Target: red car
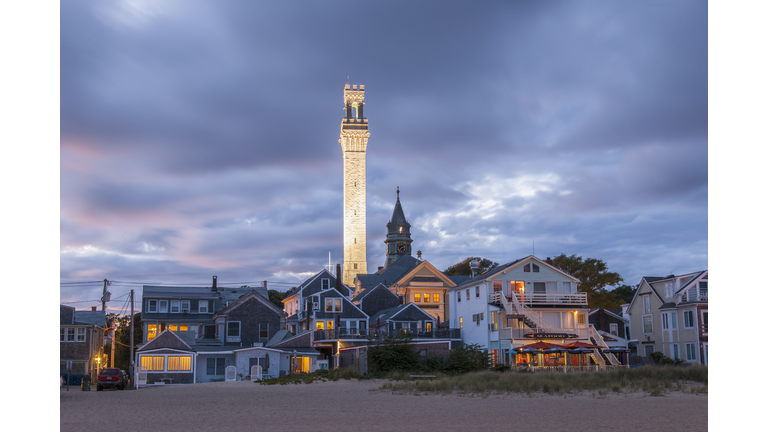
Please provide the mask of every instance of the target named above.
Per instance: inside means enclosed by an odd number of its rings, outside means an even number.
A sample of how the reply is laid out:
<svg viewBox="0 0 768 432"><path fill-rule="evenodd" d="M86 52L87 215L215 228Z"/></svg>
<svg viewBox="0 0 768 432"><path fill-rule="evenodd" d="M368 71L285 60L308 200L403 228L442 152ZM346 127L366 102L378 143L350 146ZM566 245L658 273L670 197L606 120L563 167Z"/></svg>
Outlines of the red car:
<svg viewBox="0 0 768 432"><path fill-rule="evenodd" d="M122 390L126 385L125 377L120 369L116 368L103 368L99 373L97 379L97 391L101 391L105 388L116 388Z"/></svg>

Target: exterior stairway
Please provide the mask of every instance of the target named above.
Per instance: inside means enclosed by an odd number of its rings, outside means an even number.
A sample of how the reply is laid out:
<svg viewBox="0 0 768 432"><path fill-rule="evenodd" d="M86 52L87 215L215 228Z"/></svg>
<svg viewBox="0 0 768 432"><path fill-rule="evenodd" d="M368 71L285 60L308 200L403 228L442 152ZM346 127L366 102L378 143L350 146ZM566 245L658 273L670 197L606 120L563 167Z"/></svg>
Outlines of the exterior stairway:
<svg viewBox="0 0 768 432"><path fill-rule="evenodd" d="M606 353L594 348L592 356L597 360L598 364L605 365L609 364L612 365L620 365L619 361L613 353ZM600 334L591 323L589 326L590 335L589 339L592 344L600 346L604 349L608 349L608 346ZM597 358L599 355L599 361Z"/></svg>
<svg viewBox="0 0 768 432"><path fill-rule="evenodd" d="M491 293L489 297L489 303L502 306L508 318L514 318L521 319L526 326L533 329L551 328L551 325L538 314L534 312L522 302L519 302L513 291L511 294L511 301L508 301L505 295L501 291Z"/></svg>

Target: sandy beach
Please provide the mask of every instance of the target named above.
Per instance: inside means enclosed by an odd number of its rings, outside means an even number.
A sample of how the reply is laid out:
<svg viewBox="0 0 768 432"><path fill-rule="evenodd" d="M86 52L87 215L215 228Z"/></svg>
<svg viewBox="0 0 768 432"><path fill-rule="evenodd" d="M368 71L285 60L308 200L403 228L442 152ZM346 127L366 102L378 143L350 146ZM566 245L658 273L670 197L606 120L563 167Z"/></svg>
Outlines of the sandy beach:
<svg viewBox="0 0 768 432"><path fill-rule="evenodd" d="M645 396L641 394L600 396L587 393L563 397L546 395L533 396L511 395L481 397L395 394L376 390L382 381L339 381L297 385L262 385L246 382L171 385L122 391L82 392L76 388L60 391L60 431L78 431L108 427L123 431L290 430L294 431L411 430L451 431L495 427L516 430L549 428L575 430L621 429L626 430L707 430L708 396L672 392L662 397Z"/></svg>

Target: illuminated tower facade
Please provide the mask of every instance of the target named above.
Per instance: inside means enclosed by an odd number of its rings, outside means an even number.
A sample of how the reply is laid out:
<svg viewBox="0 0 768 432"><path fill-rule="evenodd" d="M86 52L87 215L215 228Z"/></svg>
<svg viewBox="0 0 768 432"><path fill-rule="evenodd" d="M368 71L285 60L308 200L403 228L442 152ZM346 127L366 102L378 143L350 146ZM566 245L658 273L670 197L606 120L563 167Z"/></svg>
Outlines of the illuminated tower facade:
<svg viewBox="0 0 768 432"><path fill-rule="evenodd" d="M341 124L340 141L343 156L344 196L344 218L343 222L344 236L344 261L342 282L348 286L354 286L354 280L357 274L367 274L366 247L366 151L369 134L368 129L368 120L363 116L364 100L364 85L354 85L346 84L344 91L344 117Z"/></svg>

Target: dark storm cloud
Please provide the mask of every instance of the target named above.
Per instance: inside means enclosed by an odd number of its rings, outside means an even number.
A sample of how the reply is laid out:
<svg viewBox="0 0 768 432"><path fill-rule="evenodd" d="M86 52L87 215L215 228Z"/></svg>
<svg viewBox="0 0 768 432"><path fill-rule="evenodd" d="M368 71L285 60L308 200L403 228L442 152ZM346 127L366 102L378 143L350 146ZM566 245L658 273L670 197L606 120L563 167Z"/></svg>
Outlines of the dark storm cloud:
<svg viewBox="0 0 768 432"><path fill-rule="evenodd" d="M708 185L707 126L707 4L702 2L482 2L299 3L134 1L130 2L69 2L61 6L61 276L63 280L160 278L164 282L210 279L211 274L237 279L297 281L326 264L329 251L334 263L342 259L342 161L338 141L343 82L366 85L366 113L371 131L367 160L367 222L369 270L383 262L383 237L399 185L405 213L413 225L414 247L441 270L471 254L506 262L529 254L535 240L537 254L573 253L603 258L631 284L640 274L690 271L706 267Z"/></svg>

